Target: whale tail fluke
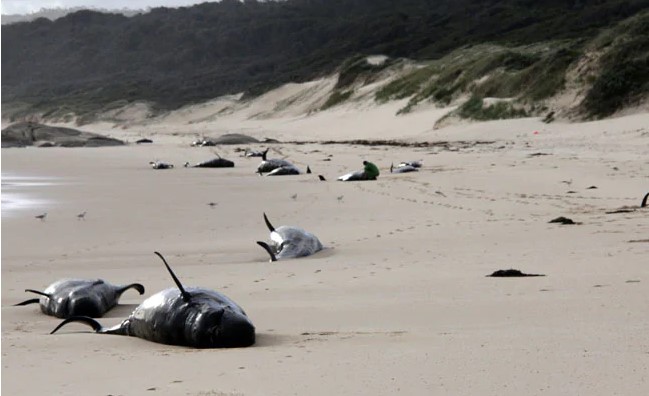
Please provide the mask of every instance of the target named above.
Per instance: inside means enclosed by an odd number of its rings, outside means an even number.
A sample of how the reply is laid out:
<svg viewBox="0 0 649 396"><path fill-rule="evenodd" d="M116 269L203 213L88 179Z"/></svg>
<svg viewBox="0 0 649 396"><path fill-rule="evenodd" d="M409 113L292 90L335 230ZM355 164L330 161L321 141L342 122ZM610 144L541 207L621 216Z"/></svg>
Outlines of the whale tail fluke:
<svg viewBox="0 0 649 396"><path fill-rule="evenodd" d="M92 318L85 316L73 316L66 319L57 326L50 334L53 334L68 323L77 322L83 323L93 328L94 331L98 333L105 333L106 331L99 322Z"/></svg>
<svg viewBox="0 0 649 396"><path fill-rule="evenodd" d="M270 232L274 232L275 230L275 229L270 222L267 217L265 213L263 214L264 220Z"/></svg>
<svg viewBox="0 0 649 396"><path fill-rule="evenodd" d="M275 254L267 243L261 241L257 241L257 244L266 250L270 257L270 261L272 262L277 261L276 255Z"/></svg>
<svg viewBox="0 0 649 396"><path fill-rule="evenodd" d="M140 295L144 294L145 290L144 286L142 284L138 283L134 283L122 287L117 290L117 293L120 295L127 290L132 288L136 289L139 293Z"/></svg>
<svg viewBox="0 0 649 396"><path fill-rule="evenodd" d="M641 203L641 207L643 208L647 206L648 201L649 197L649 193L647 193L644 197Z"/></svg>

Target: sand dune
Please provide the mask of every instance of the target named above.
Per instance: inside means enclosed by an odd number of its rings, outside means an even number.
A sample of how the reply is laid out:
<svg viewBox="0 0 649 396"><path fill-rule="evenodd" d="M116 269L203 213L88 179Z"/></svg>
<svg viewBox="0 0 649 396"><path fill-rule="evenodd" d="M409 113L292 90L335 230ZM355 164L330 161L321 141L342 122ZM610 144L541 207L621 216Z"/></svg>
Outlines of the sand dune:
<svg viewBox="0 0 649 396"><path fill-rule="evenodd" d="M537 118L461 125L435 130L432 125L449 109L425 108L408 115L395 116L399 103L371 107L361 103L309 114L303 111L316 101L322 81L312 84L313 92L290 85L283 94L229 113L223 109L240 104L218 102L181 110L162 119L136 120L116 127L107 123L84 126L86 130L132 141L145 136L155 140L152 145L99 148L2 149L3 201L17 192L40 202L2 213L2 390L8 394L103 395L393 395L646 394L649 366L648 319L649 291L649 210L637 208L649 187L649 113L583 124L543 123ZM48 334L60 321L41 314L36 306L11 307L26 298L24 288L41 288L62 277L99 277L115 283L142 282L148 290L144 297L125 293L119 306L99 321L106 325L119 324L143 298L174 284L153 253L161 250L186 285L217 289L237 301L255 322L259 342L249 349L199 350L156 344L135 338L92 334L87 327L70 325L55 335ZM408 141L449 141L448 145L424 147L300 144L274 144L271 153L304 168L309 165L314 174L270 178L254 174L260 158L243 158L237 149L256 146L223 146L215 149L224 157L235 161L234 169L182 169L184 161L197 162L212 156L210 149L188 147L195 135L216 136L228 132L288 140L398 139ZM310 257L272 263L255 241L269 237L261 213L266 212L275 224L298 225L316 234L326 249ZM375 161L382 173L376 182L336 183L335 177L362 167L362 160ZM45 178L53 182L25 187L4 185L6 174ZM420 172L390 175L389 165L404 160L424 160ZM496 270L512 268L546 277L501 279L484 277ZM155 171L147 165L155 158L176 164L173 170ZM276 109L292 97L304 104L302 110ZM548 224L559 215L574 219L581 225ZM605 214L624 205L635 211ZM47 210L45 222L33 217ZM76 217L87 210L85 221Z"/></svg>

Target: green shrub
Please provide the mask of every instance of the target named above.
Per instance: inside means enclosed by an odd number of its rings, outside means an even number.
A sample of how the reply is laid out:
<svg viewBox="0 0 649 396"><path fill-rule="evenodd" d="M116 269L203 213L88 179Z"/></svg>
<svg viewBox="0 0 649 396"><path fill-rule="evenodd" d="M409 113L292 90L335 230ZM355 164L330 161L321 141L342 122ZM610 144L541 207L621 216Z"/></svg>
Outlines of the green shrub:
<svg viewBox="0 0 649 396"><path fill-rule="evenodd" d="M329 97L326 102L322 105L321 110L327 109L337 105L343 102L349 98L353 92L352 90L343 91L335 90Z"/></svg>
<svg viewBox="0 0 649 396"><path fill-rule="evenodd" d="M591 116L602 117L610 115L622 107L626 101L632 100L633 96L647 90L649 83L649 57L642 60L636 60L628 61L617 68L608 68L597 79L588 92L584 102L586 109Z"/></svg>
<svg viewBox="0 0 649 396"><path fill-rule="evenodd" d="M385 69L387 67L392 64L392 60L388 59L382 63L377 65L372 64L367 61L367 56L363 55L357 55L347 60L341 65L337 82L335 88L338 89L344 88L349 86L360 79L363 79L363 82L367 82L378 72Z"/></svg>
<svg viewBox="0 0 649 396"><path fill-rule="evenodd" d="M390 100L397 100L409 97L415 95L420 90L421 86L433 77L436 73L436 67L429 66L414 71L387 84L376 92L375 96L375 100L381 104Z"/></svg>
<svg viewBox="0 0 649 396"><path fill-rule="evenodd" d="M458 109L458 114L461 118L477 120L481 121L502 119L528 117L526 110L515 108L510 102L499 102L485 107L484 104L483 99L477 96L473 96Z"/></svg>

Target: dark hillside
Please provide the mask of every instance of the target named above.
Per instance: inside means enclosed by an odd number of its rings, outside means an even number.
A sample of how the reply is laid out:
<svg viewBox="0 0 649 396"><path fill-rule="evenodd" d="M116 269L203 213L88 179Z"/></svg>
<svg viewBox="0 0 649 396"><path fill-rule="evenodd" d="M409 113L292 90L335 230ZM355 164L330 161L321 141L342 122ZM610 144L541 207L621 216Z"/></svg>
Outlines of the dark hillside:
<svg viewBox="0 0 649 396"><path fill-rule="evenodd" d="M377 54L418 59L434 59L462 46L487 42L514 45L530 44L548 40L592 38L601 30L649 7L649 0L331 0L295 0L272 2L224 0L219 3L208 3L177 9L157 8L148 13L131 17L87 11L79 11L54 21L44 19L2 26L2 103L21 107L23 112L46 111L59 106L79 113L88 112L117 100L146 100L167 109L225 94L245 91L251 95L289 81L302 81L331 72L346 59L359 54Z"/></svg>

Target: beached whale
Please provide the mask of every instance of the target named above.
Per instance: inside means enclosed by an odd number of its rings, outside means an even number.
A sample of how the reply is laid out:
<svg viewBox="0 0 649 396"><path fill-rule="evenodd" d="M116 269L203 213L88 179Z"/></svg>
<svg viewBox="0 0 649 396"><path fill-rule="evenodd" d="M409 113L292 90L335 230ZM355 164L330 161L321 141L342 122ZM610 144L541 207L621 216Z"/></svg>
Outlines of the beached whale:
<svg viewBox="0 0 649 396"><path fill-rule="evenodd" d="M417 167L408 164L402 163L395 167L394 167L392 163L390 167L390 172L393 173L402 173L415 172L419 170Z"/></svg>
<svg viewBox="0 0 649 396"><path fill-rule="evenodd" d="M185 163L184 167L205 168L221 168L234 167L234 162L220 157L219 155L218 157L210 160L204 161L194 165L192 165L188 162Z"/></svg>
<svg viewBox="0 0 649 396"><path fill-rule="evenodd" d="M413 161L403 161L398 164L398 167L409 166L416 168L418 168L422 167L422 161L420 160L417 160Z"/></svg>
<svg viewBox="0 0 649 396"><path fill-rule="evenodd" d="M163 344L187 346L198 348L212 348L245 347L255 343L255 328L242 308L225 295L212 290L200 288L184 288L162 255L155 252L163 261L177 287L163 290L148 298L137 307L129 317L120 324L110 328L105 328L94 319L84 316L77 316L66 319L51 332L51 335L67 324L73 322L80 322L90 326L98 333L132 336Z"/></svg>
<svg viewBox="0 0 649 396"><path fill-rule="evenodd" d="M244 157L263 157L263 152L257 150L253 150L245 149L244 153Z"/></svg>
<svg viewBox="0 0 649 396"><path fill-rule="evenodd" d="M20 306L39 302L41 310L45 314L62 318L67 318L73 316L79 316L100 317L117 305L119 299L123 292L134 287L142 295L145 290L141 284L135 283L124 286L113 285L100 279L91 280L79 279L62 279L50 285L42 292L30 289L24 291L41 295L41 297L24 301L15 305Z"/></svg>
<svg viewBox="0 0 649 396"><path fill-rule="evenodd" d="M256 243L266 250L270 257L270 261L276 261L280 259L302 257L311 255L323 249L323 246L316 236L298 227L290 226L281 226L275 229L269 221L265 213L263 214L264 220L270 232L271 245L258 240Z"/></svg>
<svg viewBox="0 0 649 396"><path fill-rule="evenodd" d="M298 175L302 172L296 167L292 165L285 165L274 169L266 174L266 176L271 176L292 175Z"/></svg>
<svg viewBox="0 0 649 396"><path fill-rule="evenodd" d="M354 171L341 176L337 178L337 180L342 181L357 181L368 180L366 176L364 171L360 170L362 171Z"/></svg>
<svg viewBox="0 0 649 396"><path fill-rule="evenodd" d="M267 154L270 149L266 149L262 154L262 162L258 165L257 172L260 174L272 172L274 170L281 167L293 168L298 169L291 162L281 159L267 159Z"/></svg>

